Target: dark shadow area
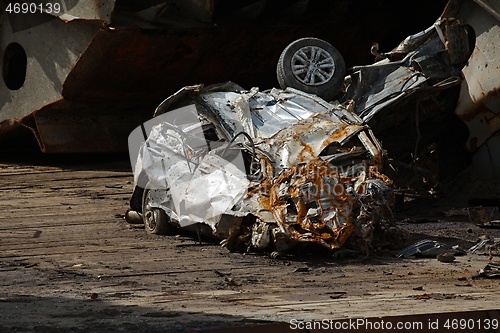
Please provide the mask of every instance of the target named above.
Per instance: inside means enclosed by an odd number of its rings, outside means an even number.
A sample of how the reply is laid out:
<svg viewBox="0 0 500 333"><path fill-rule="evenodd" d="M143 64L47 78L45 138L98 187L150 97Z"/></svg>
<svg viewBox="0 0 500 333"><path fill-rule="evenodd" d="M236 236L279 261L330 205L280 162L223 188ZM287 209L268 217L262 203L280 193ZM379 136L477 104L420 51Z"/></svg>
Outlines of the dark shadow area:
<svg viewBox="0 0 500 333"><path fill-rule="evenodd" d="M40 153L40 149L35 137L32 132L28 129L20 125L16 126L13 126L13 130L8 130L0 136L0 159L15 153L19 154L23 154L30 155L34 153Z"/></svg>
<svg viewBox="0 0 500 333"><path fill-rule="evenodd" d="M339 251L331 251L319 245L313 244L299 244L285 253L281 253L278 257L273 258L272 249L258 250L252 249L244 255L255 257L272 258L279 262L301 263L310 268L357 264L380 265L389 265L395 263L403 263L403 260L396 257L399 251L405 247L423 240L428 240L440 242L452 247L458 245L461 249L466 251L478 241L483 234L487 233L493 238L500 237L500 229L485 230L472 223L467 216L448 216L429 213L410 217L401 215L396 218L398 227L407 237L402 247L389 249L378 247L375 243L373 252L367 256L363 253L352 249L347 242ZM220 240L203 236L199 239L196 233L181 229L178 229L175 237L186 242L175 246L179 248L220 247ZM142 225L134 225L134 228L143 229ZM173 237L171 236L159 236L163 237Z"/></svg>
<svg viewBox="0 0 500 333"><path fill-rule="evenodd" d="M46 298L22 295L3 299L0 303L0 308L3 314L0 324L0 330L5 333L24 332L64 333L123 332L153 333L160 332L197 332L230 333L236 332L245 333L290 332L310 332L323 331L370 332L369 327L358 321L358 326L341 325L342 321L349 323L350 319L334 320L328 321L328 326L315 327L316 329L292 326L291 323L264 322L246 319L238 316L220 315L210 315L202 313L187 313L172 311L160 311L145 307L128 306L116 306L100 300L85 300L51 297ZM498 327L498 310L484 311L462 312L396 316L377 318L371 318L368 314L363 320L369 319L372 323L379 322L391 323L391 327L393 331L399 322L408 324L405 330L413 331L431 332L439 327L444 327L444 322L465 318L476 327L484 323L491 323L488 329L481 325L483 329L474 331L494 332L492 322L496 319L495 326ZM12 318L11 314L17 313L18 317ZM436 323L433 328L429 323ZM423 326L412 326L418 323ZM389 329L380 329L385 332Z"/></svg>
<svg viewBox="0 0 500 333"><path fill-rule="evenodd" d="M79 170L92 171L105 171L132 172L129 157L127 153L98 153L76 154L45 154L37 150L27 152L13 151L0 151L0 164L8 164L32 166L43 166L58 167L75 171Z"/></svg>
<svg viewBox="0 0 500 333"><path fill-rule="evenodd" d="M440 213L435 212L433 213L428 209L422 209L420 214L414 211L407 214L398 214L398 226L408 232L410 236L407 243L409 245L425 239L441 242L447 245L452 246L459 245L463 250L467 250L485 236L492 238L500 237L500 229L486 229L482 228L470 220L469 216L465 215L467 210L459 209L449 209ZM457 213L450 214L453 210Z"/></svg>
<svg viewBox="0 0 500 333"><path fill-rule="evenodd" d="M163 310L133 305L129 306L113 305L108 300L92 299L88 296L80 298L82 299L59 297L42 297L27 295L17 295L8 297L3 297L0 301L0 310L2 314L0 321L0 331L4 333L19 332L70 333L133 332L142 333L204 331L232 327L237 327L262 324L270 324L273 322L248 319L240 316L224 315L215 315L203 313ZM111 301L126 297L122 292L105 296Z"/></svg>

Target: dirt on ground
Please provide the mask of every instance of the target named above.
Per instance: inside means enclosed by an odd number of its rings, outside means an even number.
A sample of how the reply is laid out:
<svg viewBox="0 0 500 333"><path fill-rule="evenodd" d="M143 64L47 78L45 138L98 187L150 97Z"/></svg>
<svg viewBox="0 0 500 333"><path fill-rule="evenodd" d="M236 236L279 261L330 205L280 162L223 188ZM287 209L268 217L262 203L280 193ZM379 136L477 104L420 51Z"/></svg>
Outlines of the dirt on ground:
<svg viewBox="0 0 500 333"><path fill-rule="evenodd" d="M498 279L473 278L488 262L488 254L467 254L448 264L432 258L397 259L394 251L377 251L363 261L361 256L335 258L327 252L302 251L274 260L267 253L231 253L217 242L181 232L175 236L149 236L141 226L128 225L123 218L134 186L128 155L52 156L36 155L31 157L1 156L0 162L0 332L179 332L276 323L288 323L292 320L313 320L359 318L498 309L500 286ZM423 239L437 240L451 246L456 245L468 250L481 237L500 237L500 229L481 229L461 213L449 214L451 207L425 201L411 201L397 216L399 226L410 233L409 243Z"/></svg>

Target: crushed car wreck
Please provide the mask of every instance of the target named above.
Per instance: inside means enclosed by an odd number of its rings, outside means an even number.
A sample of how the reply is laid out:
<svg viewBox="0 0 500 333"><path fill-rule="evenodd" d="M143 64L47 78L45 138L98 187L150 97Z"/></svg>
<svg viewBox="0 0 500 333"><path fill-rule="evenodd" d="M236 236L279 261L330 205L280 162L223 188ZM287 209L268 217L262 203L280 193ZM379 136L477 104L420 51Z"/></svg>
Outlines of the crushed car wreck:
<svg viewBox="0 0 500 333"><path fill-rule="evenodd" d="M347 77L343 58L331 44L316 38L301 38L285 48L278 61L277 74L281 89L261 91L257 88L246 90L231 82L207 87L201 85L185 87L165 100L156 110L155 117L133 132L129 138L130 155L135 177L135 189L126 221L144 223L148 232L162 234L180 227L217 237L232 251L275 249L282 253L300 244L318 244L329 250L338 250L346 244L358 251L368 254L375 247L388 246L396 250L404 247L405 233L395 226L392 211L396 193L405 193L405 186L416 178L428 183L424 191L433 191L445 177L453 179L463 166L458 163L467 136L457 139L466 128L454 113L464 77L462 71L474 50L475 30L452 15L460 4L450 0L443 15L429 28L407 38L391 52L380 53L375 43L371 50L377 61L371 65L351 68ZM447 136L454 131L460 133L451 140ZM460 130L453 126L453 119L461 125ZM436 150L441 159L433 160ZM394 186L394 178L403 178Z"/></svg>
<svg viewBox="0 0 500 333"><path fill-rule="evenodd" d="M356 243L356 247L366 253L370 252L375 229L389 232L393 229L390 221L393 193L391 180L380 172L383 165L383 150L369 127L339 104L330 104L315 96L290 88L286 90L273 89L264 93L255 88L247 91L236 85L230 83L204 88L197 86L184 88L160 104L150 124L151 133L141 148L135 165L136 185L131 205L132 211L126 215L142 214L147 230L153 233L169 232L172 226L198 228L210 227L209 232L224 241L230 250L264 249L269 247L284 252L300 243L315 243L332 250L341 248L349 237ZM136 140L144 133L138 128L129 140Z"/></svg>

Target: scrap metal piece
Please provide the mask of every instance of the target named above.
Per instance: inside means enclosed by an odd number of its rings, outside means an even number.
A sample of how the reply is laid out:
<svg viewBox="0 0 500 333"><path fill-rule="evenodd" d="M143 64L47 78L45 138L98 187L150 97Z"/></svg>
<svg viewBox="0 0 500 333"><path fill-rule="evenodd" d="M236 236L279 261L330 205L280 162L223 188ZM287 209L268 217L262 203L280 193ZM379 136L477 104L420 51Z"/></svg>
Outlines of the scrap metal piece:
<svg viewBox="0 0 500 333"><path fill-rule="evenodd" d="M396 256L399 258L408 258L414 255L417 255L425 257L436 257L437 255L441 255L445 253L451 253L457 255L461 255L466 253L457 247L451 247L443 243L435 241L429 240L423 240L418 242L407 247L399 252Z"/></svg>
<svg viewBox="0 0 500 333"><path fill-rule="evenodd" d="M143 219L142 214L132 210L127 210L125 214L125 220L130 224L143 224Z"/></svg>
<svg viewBox="0 0 500 333"><path fill-rule="evenodd" d="M389 109L414 94L420 92L437 92L454 86L460 83L460 71L469 55L468 38L464 27L456 20L451 23L446 18L440 18L431 27L417 34L410 36L391 52L380 54L376 52L377 45L372 46L372 52L376 53L379 58L386 58L371 65L352 67L354 73L350 75L350 82L344 98L346 102L353 101L355 106L354 112L366 122L370 122L379 112ZM386 125L381 121L383 128L394 126L385 118ZM420 100L430 97L421 94ZM445 80L437 84L435 80Z"/></svg>
<svg viewBox="0 0 500 333"><path fill-rule="evenodd" d="M482 269L480 269L478 274L472 277L473 279L480 278L500 278L500 264L496 263L489 263Z"/></svg>
<svg viewBox="0 0 500 333"><path fill-rule="evenodd" d="M286 235L299 242L314 242L331 249L339 249L354 230L352 215L353 206L356 200L354 196L348 194L345 190L346 178L342 179L338 171L331 167L329 163L314 160L308 163L296 165L281 174L275 181L269 192L269 198L262 198L262 205L264 209L271 211L275 220ZM280 191L283 184L287 185L285 191Z"/></svg>
<svg viewBox="0 0 500 333"><path fill-rule="evenodd" d="M495 238L493 239L488 239L482 240L470 248L468 251L474 254L475 253L481 251L489 251L490 248L497 246L500 242L500 238Z"/></svg>

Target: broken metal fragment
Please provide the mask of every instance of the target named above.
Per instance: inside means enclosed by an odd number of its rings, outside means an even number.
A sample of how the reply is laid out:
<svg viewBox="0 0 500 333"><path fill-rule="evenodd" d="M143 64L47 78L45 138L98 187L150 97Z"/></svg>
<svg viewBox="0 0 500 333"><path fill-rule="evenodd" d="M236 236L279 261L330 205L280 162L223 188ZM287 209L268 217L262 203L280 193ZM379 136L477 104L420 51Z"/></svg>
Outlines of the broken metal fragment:
<svg viewBox="0 0 500 333"><path fill-rule="evenodd" d="M425 257L435 257L439 255L443 255L444 253L448 253L456 255L462 255L466 253L457 246L451 247L443 243L435 241L429 240L423 240L411 245L400 251L397 255L398 258L408 258L414 255Z"/></svg>
<svg viewBox="0 0 500 333"><path fill-rule="evenodd" d="M489 263L484 267L486 268L480 269L480 270L478 274L472 277L473 279L485 277L483 278L500 278L500 264L496 263Z"/></svg>
<svg viewBox="0 0 500 333"><path fill-rule="evenodd" d="M482 240L470 248L468 251L474 254L475 253L479 251L484 251L484 250L488 251L491 249L500 245L500 238L496 238L492 239L488 239Z"/></svg>

